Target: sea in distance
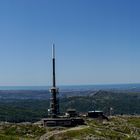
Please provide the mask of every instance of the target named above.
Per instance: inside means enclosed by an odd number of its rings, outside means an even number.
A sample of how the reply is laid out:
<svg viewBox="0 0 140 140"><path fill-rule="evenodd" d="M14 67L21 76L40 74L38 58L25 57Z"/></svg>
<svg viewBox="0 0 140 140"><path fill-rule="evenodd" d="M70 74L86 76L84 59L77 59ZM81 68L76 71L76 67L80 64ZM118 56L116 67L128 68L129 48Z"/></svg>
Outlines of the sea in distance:
<svg viewBox="0 0 140 140"><path fill-rule="evenodd" d="M58 86L60 90L60 91L67 90L71 91L72 90L76 91L77 89L78 91L81 90L79 91L86 90L108 90L112 89L123 90L136 89L140 89L140 83L136 84L112 84L96 85L78 85ZM51 86L0 86L0 90L49 90Z"/></svg>

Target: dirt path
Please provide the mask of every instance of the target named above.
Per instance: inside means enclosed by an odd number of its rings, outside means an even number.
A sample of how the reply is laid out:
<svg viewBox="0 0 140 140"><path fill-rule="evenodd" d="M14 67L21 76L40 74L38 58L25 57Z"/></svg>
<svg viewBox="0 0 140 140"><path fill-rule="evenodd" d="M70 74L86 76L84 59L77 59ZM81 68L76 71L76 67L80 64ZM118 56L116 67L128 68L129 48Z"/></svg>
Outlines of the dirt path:
<svg viewBox="0 0 140 140"><path fill-rule="evenodd" d="M79 127L75 127L64 130L53 130L55 131L48 132L41 136L39 140L49 140L52 136L63 133L73 130L79 130L84 129L90 127L88 126L77 126Z"/></svg>

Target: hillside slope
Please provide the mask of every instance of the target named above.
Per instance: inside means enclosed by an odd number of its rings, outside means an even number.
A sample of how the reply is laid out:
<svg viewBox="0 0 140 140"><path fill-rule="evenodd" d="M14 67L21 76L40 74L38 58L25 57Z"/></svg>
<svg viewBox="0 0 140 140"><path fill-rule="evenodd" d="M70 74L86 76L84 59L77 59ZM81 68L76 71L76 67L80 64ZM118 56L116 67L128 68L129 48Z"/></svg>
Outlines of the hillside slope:
<svg viewBox="0 0 140 140"><path fill-rule="evenodd" d="M139 140L140 138L140 117L133 116L115 116L117 117L112 117L111 116L110 121L95 120L89 119L85 122L87 122L87 126L78 127L70 129L57 131L54 128L53 132L55 133L51 132L51 136L39 140L48 140L46 139L53 140ZM48 134L49 136L49 131Z"/></svg>

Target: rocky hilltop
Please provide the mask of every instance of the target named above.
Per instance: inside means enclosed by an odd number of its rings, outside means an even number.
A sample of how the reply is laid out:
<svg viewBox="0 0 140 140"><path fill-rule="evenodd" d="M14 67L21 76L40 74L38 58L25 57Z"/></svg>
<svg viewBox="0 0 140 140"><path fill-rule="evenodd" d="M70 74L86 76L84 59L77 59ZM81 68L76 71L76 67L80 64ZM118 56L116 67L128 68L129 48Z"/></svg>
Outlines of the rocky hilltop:
<svg viewBox="0 0 140 140"><path fill-rule="evenodd" d="M128 116L113 116L109 117L109 121L102 120L98 119L92 119L86 118L86 125L73 127L71 128L59 127L55 127L49 128L51 127L46 128L42 127L39 123L20 123L16 124L12 123L1 123L0 126L0 140L22 140L20 139L27 140L140 140L140 116L130 116L126 115Z"/></svg>

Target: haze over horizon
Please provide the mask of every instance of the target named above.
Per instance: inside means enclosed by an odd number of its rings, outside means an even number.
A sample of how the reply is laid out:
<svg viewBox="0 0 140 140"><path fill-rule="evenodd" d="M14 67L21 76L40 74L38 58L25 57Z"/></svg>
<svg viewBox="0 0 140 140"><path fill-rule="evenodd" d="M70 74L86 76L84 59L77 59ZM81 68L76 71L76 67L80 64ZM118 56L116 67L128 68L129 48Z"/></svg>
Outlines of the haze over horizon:
<svg viewBox="0 0 140 140"><path fill-rule="evenodd" d="M52 68L51 59L51 47L54 42L56 46L56 77L58 85L103 84L135 83L140 83L140 39L140 1L136 0L99 0L61 0L57 1L51 0L26 0L22 1L14 0L1 0L0 3L0 78L0 86L33 86L50 85L52 81L52 76L51 72Z"/></svg>

